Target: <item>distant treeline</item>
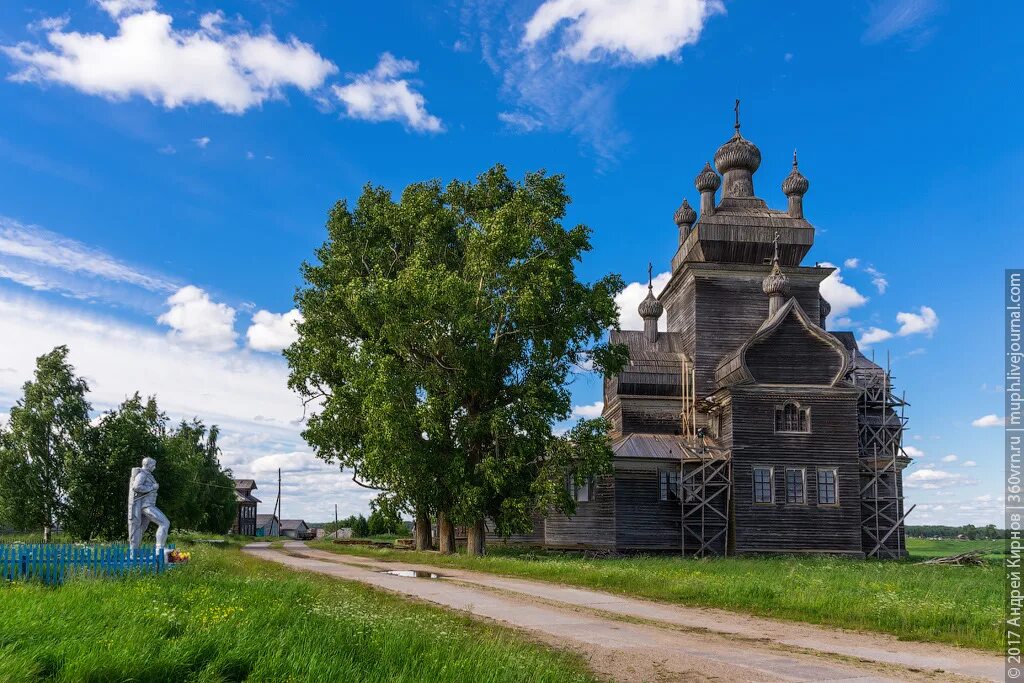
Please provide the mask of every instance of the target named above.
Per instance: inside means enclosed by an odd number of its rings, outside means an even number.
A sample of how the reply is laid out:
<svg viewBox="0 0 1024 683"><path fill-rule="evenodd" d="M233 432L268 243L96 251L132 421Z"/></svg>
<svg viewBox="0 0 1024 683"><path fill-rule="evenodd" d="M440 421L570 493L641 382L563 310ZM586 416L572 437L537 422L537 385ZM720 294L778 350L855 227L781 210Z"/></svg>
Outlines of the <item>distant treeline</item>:
<svg viewBox="0 0 1024 683"><path fill-rule="evenodd" d="M385 535L408 536L409 532L405 523L399 518L398 514L383 510L373 510L368 519L362 515L353 515L341 519L337 522L319 523L310 526L323 528L328 535L340 528L348 528L352 529L353 536L360 538Z"/></svg>
<svg viewBox="0 0 1024 683"><path fill-rule="evenodd" d="M0 425L0 528L26 531L42 529L47 540L55 527L76 539L126 539L128 489L131 471L146 456L157 461L155 475L159 485L158 504L175 528L225 533L236 516L235 492L230 472L222 469L218 461L217 426L207 427L197 419L173 424L158 407L154 396L144 400L137 393L117 407L92 420L87 384L67 361L69 348L61 346L38 358L34 377L23 385L23 395L11 409L7 425Z"/></svg>
<svg viewBox="0 0 1024 683"><path fill-rule="evenodd" d="M1005 530L999 529L993 524L982 527L969 524L960 526L926 525L905 526L907 536L922 538L932 538L955 539L963 537L970 540L989 540L1005 538Z"/></svg>

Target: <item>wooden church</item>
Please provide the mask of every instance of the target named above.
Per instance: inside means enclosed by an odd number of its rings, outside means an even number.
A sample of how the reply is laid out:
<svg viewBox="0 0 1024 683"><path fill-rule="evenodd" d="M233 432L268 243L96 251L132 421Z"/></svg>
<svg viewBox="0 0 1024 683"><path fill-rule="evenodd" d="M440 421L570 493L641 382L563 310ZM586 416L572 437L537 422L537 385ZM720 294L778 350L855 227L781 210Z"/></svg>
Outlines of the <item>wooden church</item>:
<svg viewBox="0 0 1024 683"><path fill-rule="evenodd" d="M684 200L674 217L679 230L678 248L671 261L671 279L657 297L651 287L638 309L645 329L611 332L611 342L628 345L631 360L625 370L604 384L604 415L613 426L614 474L584 484L567 483L578 504L574 516L553 514L538 523L533 540L550 547L606 549L623 552L673 552L691 555L762 553L829 553L860 557L899 557L905 554L902 471L909 462L901 447L904 401L893 393L887 371L861 354L851 333L826 330L829 305L818 290L834 268L801 264L814 243L815 227L804 217L803 198L810 186L794 159L791 173L781 182L788 209L776 210L754 194L754 175L762 161L759 149L740 134L738 107L735 132L694 179L700 198L700 215ZM664 315L667 331L658 331Z"/></svg>

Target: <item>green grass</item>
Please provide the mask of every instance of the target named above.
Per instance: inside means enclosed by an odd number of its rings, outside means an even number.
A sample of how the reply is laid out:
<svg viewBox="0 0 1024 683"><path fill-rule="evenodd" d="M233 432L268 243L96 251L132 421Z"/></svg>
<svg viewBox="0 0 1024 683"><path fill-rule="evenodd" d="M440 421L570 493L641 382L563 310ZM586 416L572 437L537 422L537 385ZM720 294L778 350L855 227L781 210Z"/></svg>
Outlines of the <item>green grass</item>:
<svg viewBox="0 0 1024 683"><path fill-rule="evenodd" d="M190 547L192 562L160 576L142 576L119 580L78 579L56 589L28 583L0 583L0 680L15 683L26 681L309 681L313 682L354 681L592 681L579 658L534 644L512 631L429 606L412 603L357 584L293 571L240 553L236 548Z"/></svg>
<svg viewBox="0 0 1024 683"><path fill-rule="evenodd" d="M867 561L828 557L752 557L697 560L666 556L591 559L575 554L491 547L484 558L340 545L319 541L310 545L327 550L388 560L397 559L556 582L671 603L721 608L776 618L893 634L903 639L947 643L993 651L1000 650L1003 587L1001 567L993 560L983 567L921 566L911 561ZM951 554L969 546L957 544L952 552L931 548L928 541L912 541L910 551L921 556Z"/></svg>
<svg viewBox="0 0 1024 683"><path fill-rule="evenodd" d="M934 540L910 538L907 541L907 548L914 559L926 559L936 557L950 556L971 551L981 551L985 559L1002 559L1005 555L1005 540L962 540L944 539Z"/></svg>

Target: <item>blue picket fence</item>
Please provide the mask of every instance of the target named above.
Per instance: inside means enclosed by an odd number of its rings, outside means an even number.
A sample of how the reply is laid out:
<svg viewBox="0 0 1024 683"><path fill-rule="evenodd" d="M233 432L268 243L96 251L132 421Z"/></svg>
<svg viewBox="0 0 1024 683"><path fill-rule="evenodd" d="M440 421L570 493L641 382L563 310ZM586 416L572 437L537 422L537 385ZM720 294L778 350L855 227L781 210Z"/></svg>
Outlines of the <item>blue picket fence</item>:
<svg viewBox="0 0 1024 683"><path fill-rule="evenodd" d="M39 580L47 584L59 584L71 575L110 576L115 577L134 572L145 573L162 573L168 566L162 552L157 552L154 546L143 546L134 553L128 545L42 544L17 544L0 544L0 579L14 580L25 579Z"/></svg>

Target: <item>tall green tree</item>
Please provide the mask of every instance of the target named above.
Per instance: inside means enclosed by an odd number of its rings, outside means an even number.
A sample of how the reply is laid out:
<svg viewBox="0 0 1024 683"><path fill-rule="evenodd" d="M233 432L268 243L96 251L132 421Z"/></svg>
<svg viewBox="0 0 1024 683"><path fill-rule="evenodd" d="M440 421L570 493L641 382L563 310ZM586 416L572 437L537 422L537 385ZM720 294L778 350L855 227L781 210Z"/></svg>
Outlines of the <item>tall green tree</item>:
<svg viewBox="0 0 1024 683"><path fill-rule="evenodd" d="M115 409L105 413L94 428L90 445L81 458L69 464L67 471L68 505L65 529L76 538L97 538L114 539L126 537L127 529L128 482L132 468L140 466L141 460L147 456L158 461L158 466L165 466L164 443L166 418L157 408L155 398L151 397L144 402L137 392ZM160 505L168 497L162 487Z"/></svg>
<svg viewBox="0 0 1024 683"><path fill-rule="evenodd" d="M49 541L53 525L64 522L67 503L65 474L68 467L83 457L89 446L90 434L88 388L86 381L76 376L74 368L68 361L69 347L59 346L37 359L34 377L23 386L23 396L11 410L8 426L0 437L0 522L16 528L43 528L44 540Z"/></svg>
<svg viewBox="0 0 1024 683"><path fill-rule="evenodd" d="M222 533L229 529L237 512L233 482L230 471L221 468L218 460L219 450L217 443L219 431L216 425L208 429L200 420L183 421L164 438L164 466L159 463L161 488L160 493L163 509L170 519L180 528Z"/></svg>
<svg viewBox="0 0 1024 683"><path fill-rule="evenodd" d="M432 510L441 524L442 550L455 522L468 525L470 552L483 553L485 517L493 520L499 533L512 533L529 527L531 511L550 507L571 512L574 504L562 483L567 470L582 478L607 470L611 455L604 420L581 420L567 435L554 435L552 425L569 417L572 403L567 387L571 372L589 362L597 372L614 373L625 363L625 350L600 342L607 328L618 325L614 296L624 284L613 274L589 284L579 280L575 267L590 246L590 229L581 225L566 229L561 223L569 200L562 177L532 172L516 183L499 164L472 182L453 182L443 189L437 181L409 185L397 203L385 189L367 186L353 211L342 201L329 213L327 242L315 253L320 263L303 265L306 286L295 297L303 316L298 341L285 352L291 367L290 385L320 409L309 419L304 435L320 457L351 469L357 479L401 500L416 512L418 528Z"/></svg>

